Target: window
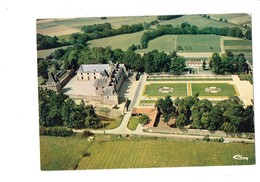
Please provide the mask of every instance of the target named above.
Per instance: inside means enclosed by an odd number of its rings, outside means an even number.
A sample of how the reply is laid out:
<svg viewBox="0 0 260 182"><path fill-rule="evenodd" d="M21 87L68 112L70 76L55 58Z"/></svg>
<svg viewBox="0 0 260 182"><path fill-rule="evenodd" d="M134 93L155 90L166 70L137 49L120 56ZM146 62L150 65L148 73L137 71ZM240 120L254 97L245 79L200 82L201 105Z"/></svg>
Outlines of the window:
<svg viewBox="0 0 260 182"><path fill-rule="evenodd" d="M81 76L82 81L83 80L83 76Z"/></svg>
<svg viewBox="0 0 260 182"><path fill-rule="evenodd" d="M96 87L96 90L98 90L98 87Z"/></svg>
<svg viewBox="0 0 260 182"><path fill-rule="evenodd" d="M96 76L94 76L94 79L96 79Z"/></svg>

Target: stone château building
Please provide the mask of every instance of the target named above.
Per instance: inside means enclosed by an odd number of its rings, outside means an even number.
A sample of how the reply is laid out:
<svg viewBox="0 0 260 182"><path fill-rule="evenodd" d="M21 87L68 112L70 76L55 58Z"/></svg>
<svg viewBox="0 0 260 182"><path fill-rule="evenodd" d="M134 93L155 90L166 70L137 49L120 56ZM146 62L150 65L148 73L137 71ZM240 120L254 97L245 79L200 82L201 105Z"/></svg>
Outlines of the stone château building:
<svg viewBox="0 0 260 182"><path fill-rule="evenodd" d="M128 76L129 74L124 64L117 64L119 63L114 64L110 62L109 64L89 64L81 65L78 70L77 73L77 80L80 81L89 81L89 83L94 83L90 85L92 86L95 93L95 95L99 97L102 103L111 105L118 104L119 101L118 96L119 91L124 81Z"/></svg>

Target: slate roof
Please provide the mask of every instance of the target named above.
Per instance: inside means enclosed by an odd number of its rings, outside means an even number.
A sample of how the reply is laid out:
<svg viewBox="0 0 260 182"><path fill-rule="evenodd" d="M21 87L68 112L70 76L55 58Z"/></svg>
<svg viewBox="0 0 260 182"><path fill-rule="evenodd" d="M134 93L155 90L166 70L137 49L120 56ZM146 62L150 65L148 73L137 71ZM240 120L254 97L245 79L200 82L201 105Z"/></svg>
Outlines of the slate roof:
<svg viewBox="0 0 260 182"><path fill-rule="evenodd" d="M109 69L110 71L109 64L87 64L85 65L81 65L78 70L78 72L82 72L86 73L84 72L90 72L88 73L93 72L104 72L105 69L108 73Z"/></svg>
<svg viewBox="0 0 260 182"><path fill-rule="evenodd" d="M106 87L108 84L108 79L96 79L94 83L94 86L97 87Z"/></svg>

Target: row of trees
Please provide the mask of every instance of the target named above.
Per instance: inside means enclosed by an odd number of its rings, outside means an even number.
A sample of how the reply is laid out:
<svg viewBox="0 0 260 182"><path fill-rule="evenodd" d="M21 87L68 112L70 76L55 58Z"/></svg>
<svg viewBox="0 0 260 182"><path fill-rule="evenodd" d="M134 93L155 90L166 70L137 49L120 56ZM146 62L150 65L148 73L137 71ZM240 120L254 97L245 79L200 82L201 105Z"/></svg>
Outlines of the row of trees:
<svg viewBox="0 0 260 182"><path fill-rule="evenodd" d="M219 53L213 53L210 60L210 64L209 65L212 71L217 74L223 74L228 73L232 74L235 73L239 73L248 72L249 68L245 58L245 55L241 53L237 55L235 55L231 52L227 52L221 56L220 55Z"/></svg>
<svg viewBox="0 0 260 182"><path fill-rule="evenodd" d="M244 37L244 35L241 29L239 27L235 27L231 28L227 27L222 28L206 27L201 29L196 26L192 25L187 22L183 22L180 26L174 27L173 26L169 24L165 25L159 25L158 23L157 29L145 32L144 33L141 38L140 41L142 48L147 48L148 46L149 41L161 36L169 34L171 35L174 34L212 34L224 36L238 37L240 38ZM250 34L251 30L248 30L248 31L245 35L247 35L246 38L250 39Z"/></svg>
<svg viewBox="0 0 260 182"><path fill-rule="evenodd" d="M182 16L184 15L161 15L156 17L158 18L156 19L161 20L169 20L181 17Z"/></svg>
<svg viewBox="0 0 260 182"><path fill-rule="evenodd" d="M38 50L45 49L55 48L58 47L67 45L70 43L65 42L61 43L56 36L52 37L46 35L38 34L37 35L37 48Z"/></svg>
<svg viewBox="0 0 260 182"><path fill-rule="evenodd" d="M142 23L130 25L121 25L121 27L117 29L112 29L112 27L110 23L105 23L103 24L99 24L84 26L82 27L82 31L84 31L84 33L75 33L71 35L70 40L71 44L79 44L77 43L85 44L90 40L108 37L118 35L130 33L132 33L144 30L144 27Z"/></svg>
<svg viewBox="0 0 260 182"><path fill-rule="evenodd" d="M249 106L245 108L243 106L240 102L239 98L235 97L230 99L219 102L214 106L208 99L198 100L198 93L193 96L189 96L181 99L177 97L173 102L169 96L167 96L163 99L164 98L159 98L155 106L162 115L165 122L169 122L170 118L176 118L176 125L178 128L182 128L185 126L190 125L191 128L200 129L207 129L211 131L221 130L228 133L235 132L254 132L254 111L253 106Z"/></svg>
<svg viewBox="0 0 260 182"><path fill-rule="evenodd" d="M98 118L92 105L85 105L83 101L78 105L71 99L61 93L57 93L51 90L39 90L39 122L41 127L65 126L70 128L74 128L78 129L83 128L96 128L100 127L100 122Z"/></svg>
<svg viewBox="0 0 260 182"><path fill-rule="evenodd" d="M85 26L82 27L81 30L86 33L92 33L96 31L97 31L101 32L99 31L111 30L112 28L111 24L109 23L105 23L103 24L97 24Z"/></svg>
<svg viewBox="0 0 260 182"><path fill-rule="evenodd" d="M47 58L50 59L54 58L58 60L63 60L63 68L68 69L74 68L76 70L80 64L92 64L94 63L105 64L112 60L114 62L124 63L129 68L135 71L151 73L152 72L171 72L177 74L181 73L185 67L185 58L176 54L176 52L169 54L155 50L144 54L143 57L139 54L135 53L134 49L131 48L134 46L130 46L129 50L123 51L120 49L114 49L114 50L109 47L104 48L100 47L88 48L90 47L82 45L77 43L77 45L69 47L65 49L57 49Z"/></svg>

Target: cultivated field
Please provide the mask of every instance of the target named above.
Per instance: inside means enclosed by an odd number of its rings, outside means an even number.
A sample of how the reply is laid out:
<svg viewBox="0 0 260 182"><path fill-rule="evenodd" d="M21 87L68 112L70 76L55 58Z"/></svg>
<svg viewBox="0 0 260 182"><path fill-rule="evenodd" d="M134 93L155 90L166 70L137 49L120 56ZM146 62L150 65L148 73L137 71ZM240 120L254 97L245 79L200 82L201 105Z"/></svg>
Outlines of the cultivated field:
<svg viewBox="0 0 260 182"><path fill-rule="evenodd" d="M61 35L65 35L78 32L81 32L81 28L86 25L101 24L106 22L111 23L112 27L114 28L118 28L122 25L128 25L146 22L150 22L157 19L156 18L155 16L143 16L141 17L107 17L106 19L102 19L99 17L79 18L58 19L52 19L38 20L37 23L37 32L46 35L52 36L57 35L55 36Z"/></svg>
<svg viewBox="0 0 260 182"><path fill-rule="evenodd" d="M137 50L138 53L145 53L154 50L162 51L167 52L173 52L174 50L178 52L178 53L183 52L220 52L220 36L212 35L165 35L150 41L148 44L148 48L146 49Z"/></svg>
<svg viewBox="0 0 260 182"><path fill-rule="evenodd" d="M181 23L186 22L190 23L191 25L195 25L200 28L209 27L223 28L224 27L236 27L237 25L227 22L228 23L217 21L212 19L208 19L203 17L199 15L190 15L186 16L183 16L179 18L173 19L168 21L164 21L159 24L172 24L174 26L181 25ZM241 28L245 33L246 29L241 27Z"/></svg>
<svg viewBox="0 0 260 182"><path fill-rule="evenodd" d="M222 18L224 22L225 19L229 21L228 22L239 25L239 26L244 25L252 26L251 25L251 18L248 14L242 13L240 14L210 14L210 16L211 18L216 20L219 21L221 17Z"/></svg>
<svg viewBox="0 0 260 182"><path fill-rule="evenodd" d="M140 44L140 39L142 35L145 31L141 31L141 32L132 33L130 34L126 34L115 36L105 38L97 39L88 42L90 48L95 47L104 47L104 48L108 46L112 47L112 49L120 48L121 49L125 51L126 50L133 44L136 45Z"/></svg>
<svg viewBox="0 0 260 182"><path fill-rule="evenodd" d="M214 35L178 35L177 39L177 48L177 52L220 52L220 36ZM179 49L178 47L180 47L183 49Z"/></svg>
<svg viewBox="0 0 260 182"><path fill-rule="evenodd" d="M252 41L243 39L235 38L237 39L226 37L222 37L225 51L229 51L236 55L240 53L243 53L248 61L252 63Z"/></svg>
<svg viewBox="0 0 260 182"><path fill-rule="evenodd" d="M157 83L159 84L152 83L154 84L146 85L143 95L147 95L149 97L165 96L169 95L174 97L178 97L187 96L187 84L185 83ZM174 88L174 91L170 93L163 93L158 91L158 89L161 87L169 87Z"/></svg>
<svg viewBox="0 0 260 182"><path fill-rule="evenodd" d="M78 166L78 169L100 169L123 168L139 168L162 167L198 166L211 166L234 165L247 165L255 163L254 146L253 144L241 144L233 143L227 144L211 142L210 143L196 142L171 141L164 139L139 139L135 139L116 141L106 141L108 142L94 141L87 151L90 156L82 158ZM242 161L234 160L233 156L238 154L249 157L249 161Z"/></svg>

